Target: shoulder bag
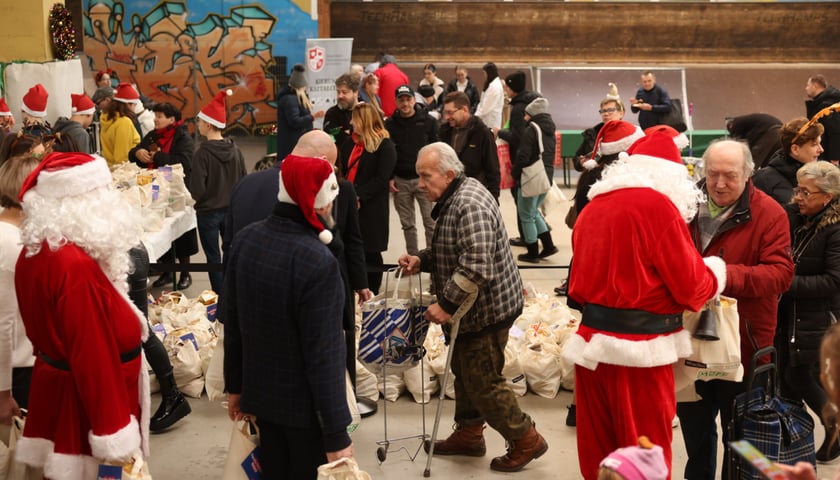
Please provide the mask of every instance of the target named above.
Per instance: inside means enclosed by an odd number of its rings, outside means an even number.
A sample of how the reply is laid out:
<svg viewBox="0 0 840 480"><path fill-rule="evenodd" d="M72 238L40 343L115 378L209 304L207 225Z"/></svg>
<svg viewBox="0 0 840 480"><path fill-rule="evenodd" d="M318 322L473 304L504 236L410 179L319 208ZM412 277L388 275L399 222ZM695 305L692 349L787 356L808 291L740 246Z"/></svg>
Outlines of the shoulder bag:
<svg viewBox="0 0 840 480"><path fill-rule="evenodd" d="M539 152L536 161L522 169L520 180L520 190L523 197L535 197L547 193L550 187L550 183L543 164L542 157L543 152L542 131L538 125L532 122L531 125L536 129L536 133L539 146Z"/></svg>

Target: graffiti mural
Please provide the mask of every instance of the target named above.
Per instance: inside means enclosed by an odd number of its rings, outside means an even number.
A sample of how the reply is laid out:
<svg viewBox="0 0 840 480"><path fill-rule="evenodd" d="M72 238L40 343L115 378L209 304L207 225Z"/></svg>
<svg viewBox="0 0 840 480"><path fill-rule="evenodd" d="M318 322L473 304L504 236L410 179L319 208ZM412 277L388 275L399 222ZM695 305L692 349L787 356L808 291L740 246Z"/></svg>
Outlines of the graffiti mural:
<svg viewBox="0 0 840 480"><path fill-rule="evenodd" d="M156 102L169 102L180 109L184 118L191 119L219 90L229 88L235 93L228 100L228 130L242 130L249 133L275 122L276 112L273 102L275 78L273 74L273 35L278 19L259 4L231 6L227 12L189 11L185 1L160 1L149 8L150 2L134 0L88 0L84 17L85 49L93 71L110 68L119 80L136 84L140 92ZM306 19L311 19L296 3L286 2ZM146 11L128 13L127 6L138 8L145 6ZM190 18L203 13L203 19L191 22ZM215 7L224 6L225 2L216 0ZM205 5L200 0L192 3Z"/></svg>

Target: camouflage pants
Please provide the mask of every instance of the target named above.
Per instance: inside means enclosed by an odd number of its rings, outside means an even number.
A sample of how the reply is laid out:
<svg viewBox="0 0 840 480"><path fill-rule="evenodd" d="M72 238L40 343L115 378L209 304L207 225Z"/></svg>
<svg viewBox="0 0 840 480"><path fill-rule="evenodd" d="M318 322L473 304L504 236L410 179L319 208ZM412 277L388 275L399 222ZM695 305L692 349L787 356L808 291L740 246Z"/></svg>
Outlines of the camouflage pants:
<svg viewBox="0 0 840 480"><path fill-rule="evenodd" d="M456 339L451 366L455 378L454 383L456 398L455 422L463 426L471 426L482 425L485 421L507 440L515 440L520 438L531 428L531 418L520 409L514 393L506 384L505 378L501 374L504 364L504 351L508 338L508 329L504 328L496 332Z"/></svg>

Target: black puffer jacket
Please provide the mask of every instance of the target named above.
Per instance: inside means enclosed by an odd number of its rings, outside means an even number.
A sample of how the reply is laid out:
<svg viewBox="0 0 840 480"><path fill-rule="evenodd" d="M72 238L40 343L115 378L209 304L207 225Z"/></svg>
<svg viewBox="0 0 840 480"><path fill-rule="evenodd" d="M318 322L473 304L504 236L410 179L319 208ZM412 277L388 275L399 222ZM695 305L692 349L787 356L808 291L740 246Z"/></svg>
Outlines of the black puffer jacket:
<svg viewBox="0 0 840 480"><path fill-rule="evenodd" d="M772 156L766 167L759 170L753 175L753 182L755 187L772 197L784 207L789 204L793 194L793 188L797 183L796 176L796 172L803 164L788 155L782 149L778 149Z"/></svg>
<svg viewBox="0 0 840 480"><path fill-rule="evenodd" d="M795 275L790 288L782 297L779 307L779 326L788 341L791 366L817 362L819 358L819 348L826 329L840 318L840 200L835 199L828 207L811 219L811 226L806 226L806 218L796 213L792 218L792 236L795 266Z"/></svg>
<svg viewBox="0 0 840 480"><path fill-rule="evenodd" d="M825 128L825 132L822 136L822 145L825 151L820 155L820 159L829 160L840 160L840 114L836 113L822 118L820 121ZM806 101L806 110L808 118L812 118L819 111L840 101L840 91L833 86L829 86L813 99Z"/></svg>
<svg viewBox="0 0 840 480"><path fill-rule="evenodd" d="M539 151L539 145L536 129L530 124L535 124L539 126L542 133L542 140L543 146L542 161L550 183L553 184L554 170L554 160L556 144L555 132L556 128L551 115L547 113L541 113L531 118L524 130L519 148L516 156L513 160L512 171L512 175L516 182L516 185L520 185L520 180L522 169L535 162Z"/></svg>
<svg viewBox="0 0 840 480"><path fill-rule="evenodd" d="M468 76L467 78L467 84L464 91L470 101L470 105L469 109L471 114L474 114L480 100L480 92L476 86ZM452 79L447 86L446 90L443 95L444 98L446 94L453 92L458 91L457 79ZM438 103L442 103L442 101Z"/></svg>
<svg viewBox="0 0 840 480"><path fill-rule="evenodd" d="M513 97L510 102L509 128L498 131L498 136L509 143L510 159L516 158L517 152L526 124L524 119L525 109L532 101L542 96L537 92L525 90Z"/></svg>

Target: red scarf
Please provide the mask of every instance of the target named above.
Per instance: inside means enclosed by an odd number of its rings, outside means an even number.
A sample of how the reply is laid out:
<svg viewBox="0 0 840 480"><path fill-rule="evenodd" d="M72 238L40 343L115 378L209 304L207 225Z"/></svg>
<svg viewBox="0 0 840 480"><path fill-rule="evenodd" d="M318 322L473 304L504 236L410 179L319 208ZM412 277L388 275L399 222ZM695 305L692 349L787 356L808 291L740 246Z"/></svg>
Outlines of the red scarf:
<svg viewBox="0 0 840 480"><path fill-rule="evenodd" d="M354 133L352 137L354 141L354 146L349 156L347 163L347 170L346 177L351 183L355 183L355 179L360 161L361 156L364 151L364 144L359 142L359 137Z"/></svg>
<svg viewBox="0 0 840 480"><path fill-rule="evenodd" d="M184 122L183 120L180 120L175 123L162 129L155 130L157 138L156 142L162 152L166 153L170 153L170 151L175 133Z"/></svg>

